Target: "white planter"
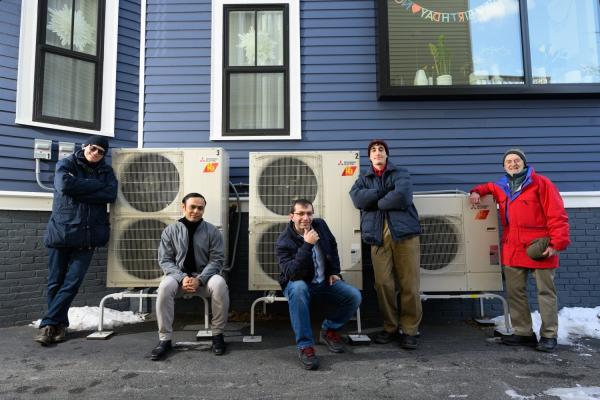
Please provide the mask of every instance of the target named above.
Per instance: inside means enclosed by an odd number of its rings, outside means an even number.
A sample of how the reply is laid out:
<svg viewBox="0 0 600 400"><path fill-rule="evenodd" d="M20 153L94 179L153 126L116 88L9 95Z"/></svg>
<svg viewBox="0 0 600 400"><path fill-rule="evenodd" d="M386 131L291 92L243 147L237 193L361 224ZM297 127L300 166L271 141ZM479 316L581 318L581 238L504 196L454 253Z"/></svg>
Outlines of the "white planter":
<svg viewBox="0 0 600 400"><path fill-rule="evenodd" d="M428 85L428 79L424 70L422 69L418 69L415 75L414 82L414 86Z"/></svg>
<svg viewBox="0 0 600 400"><path fill-rule="evenodd" d="M448 74L446 75L441 75L437 77L437 85L452 85L452 76Z"/></svg>

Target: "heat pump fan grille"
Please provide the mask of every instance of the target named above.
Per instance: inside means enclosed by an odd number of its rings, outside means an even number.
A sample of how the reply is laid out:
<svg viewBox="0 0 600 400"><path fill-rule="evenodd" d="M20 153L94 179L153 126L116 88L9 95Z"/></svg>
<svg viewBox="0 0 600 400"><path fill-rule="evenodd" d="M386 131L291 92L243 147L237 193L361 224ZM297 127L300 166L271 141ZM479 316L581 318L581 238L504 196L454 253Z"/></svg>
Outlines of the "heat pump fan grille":
<svg viewBox="0 0 600 400"><path fill-rule="evenodd" d="M461 226L448 217L436 216L430 217L421 217L420 222L422 229L422 235L420 236L421 264L421 268L432 271L441 269L452 263L455 259L459 250L462 239L462 232Z"/></svg>
<svg viewBox="0 0 600 400"><path fill-rule="evenodd" d="M277 282L279 273L279 267L277 259L275 255L275 244L282 231L287 227L287 223L278 223L270 226L262 232L257 245L257 255L260 267L265 274Z"/></svg>
<svg viewBox="0 0 600 400"><path fill-rule="evenodd" d="M170 160L163 156L156 154L150 153L136 156L123 167L120 177L121 192L127 202L135 209L144 212L155 212L163 210L176 200L180 187L181 178L176 166Z"/></svg>
<svg viewBox="0 0 600 400"><path fill-rule="evenodd" d="M287 215L292 201L296 199L303 198L313 202L317 195L318 187L317 177L312 169L305 163L297 158L291 157L285 157L274 160L265 166L260 175L257 188L259 196L263 204L271 211L279 215Z"/></svg>
<svg viewBox="0 0 600 400"><path fill-rule="evenodd" d="M118 240L116 251L124 270L131 275L142 280L152 280L161 277L163 273L157 261L157 252L162 232L167 225L163 221L147 219L134 222L125 229Z"/></svg>

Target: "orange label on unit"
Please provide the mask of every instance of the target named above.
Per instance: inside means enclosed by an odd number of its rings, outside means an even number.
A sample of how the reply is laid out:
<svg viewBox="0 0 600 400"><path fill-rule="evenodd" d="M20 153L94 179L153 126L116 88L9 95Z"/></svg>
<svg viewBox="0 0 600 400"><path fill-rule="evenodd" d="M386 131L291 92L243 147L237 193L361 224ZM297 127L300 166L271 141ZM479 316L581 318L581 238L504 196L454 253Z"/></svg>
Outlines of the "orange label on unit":
<svg viewBox="0 0 600 400"><path fill-rule="evenodd" d="M348 166L343 169L342 176L352 176L355 174L357 167L355 166Z"/></svg>
<svg viewBox="0 0 600 400"><path fill-rule="evenodd" d="M219 163L217 162L209 162L211 163L207 163L203 171L204 172L206 173L210 173L215 172L217 168Z"/></svg>
<svg viewBox="0 0 600 400"><path fill-rule="evenodd" d="M481 210L479 211L478 211L475 217L476 220L483 220L487 219L487 218L489 214L489 210Z"/></svg>

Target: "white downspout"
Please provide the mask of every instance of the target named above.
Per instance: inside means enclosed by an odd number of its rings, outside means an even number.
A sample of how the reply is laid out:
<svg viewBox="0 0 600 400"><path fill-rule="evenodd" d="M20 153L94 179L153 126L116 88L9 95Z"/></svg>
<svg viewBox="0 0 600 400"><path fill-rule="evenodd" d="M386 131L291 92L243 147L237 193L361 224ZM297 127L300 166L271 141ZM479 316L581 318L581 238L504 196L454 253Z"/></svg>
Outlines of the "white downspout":
<svg viewBox="0 0 600 400"><path fill-rule="evenodd" d="M145 56L146 34L146 0L140 0L140 38L139 61L139 89L138 112L138 139L137 148L143 148L144 144L144 121L145 99Z"/></svg>

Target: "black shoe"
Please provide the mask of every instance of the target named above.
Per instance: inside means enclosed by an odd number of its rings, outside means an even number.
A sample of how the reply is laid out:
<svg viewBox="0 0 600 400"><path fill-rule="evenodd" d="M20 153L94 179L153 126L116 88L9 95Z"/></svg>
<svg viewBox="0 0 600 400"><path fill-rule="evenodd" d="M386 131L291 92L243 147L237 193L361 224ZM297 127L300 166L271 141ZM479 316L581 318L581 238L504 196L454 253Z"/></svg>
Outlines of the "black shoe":
<svg viewBox="0 0 600 400"><path fill-rule="evenodd" d="M55 342L54 341L53 337L54 338L56 331L56 327L52 325L47 325L41 328L40 327L40 332L34 337L34 341L38 342L43 346L47 346Z"/></svg>
<svg viewBox="0 0 600 400"><path fill-rule="evenodd" d="M212 350L215 355L222 355L225 353L226 349L226 343L225 343L223 334L219 334L217 335L212 337Z"/></svg>
<svg viewBox="0 0 600 400"><path fill-rule="evenodd" d="M511 335L501 337L501 342L506 345L513 346L520 346L537 347L538 343L535 333L529 336L524 336L513 334Z"/></svg>
<svg viewBox="0 0 600 400"><path fill-rule="evenodd" d="M314 370L318 369L319 365L319 360L315 353L314 347L310 346L299 351L299 358L301 363L306 370Z"/></svg>
<svg viewBox="0 0 600 400"><path fill-rule="evenodd" d="M67 326L62 324L59 324L55 329L54 335L52 338L55 343L63 342L66 340L67 332Z"/></svg>
<svg viewBox="0 0 600 400"><path fill-rule="evenodd" d="M391 342L397 338L398 336L399 335L395 332L388 332L384 330L383 330L379 332L374 336L373 341L378 344L387 344Z"/></svg>
<svg viewBox="0 0 600 400"><path fill-rule="evenodd" d="M412 350L417 349L417 336L413 335L401 334L403 335L400 335L399 343L402 348Z"/></svg>
<svg viewBox="0 0 600 400"><path fill-rule="evenodd" d="M161 340L158 344L151 352L151 360L156 361L163 359L172 349L172 347L171 340L164 340L166 341Z"/></svg>
<svg viewBox="0 0 600 400"><path fill-rule="evenodd" d="M555 338L551 338L541 337L539 342L536 347L536 350L544 352L549 352L551 353L555 351L557 346L557 339Z"/></svg>
<svg viewBox="0 0 600 400"><path fill-rule="evenodd" d="M341 337L338 332L328 329L328 330L320 332L320 342L326 345L331 352L336 353L344 353L344 345Z"/></svg>

